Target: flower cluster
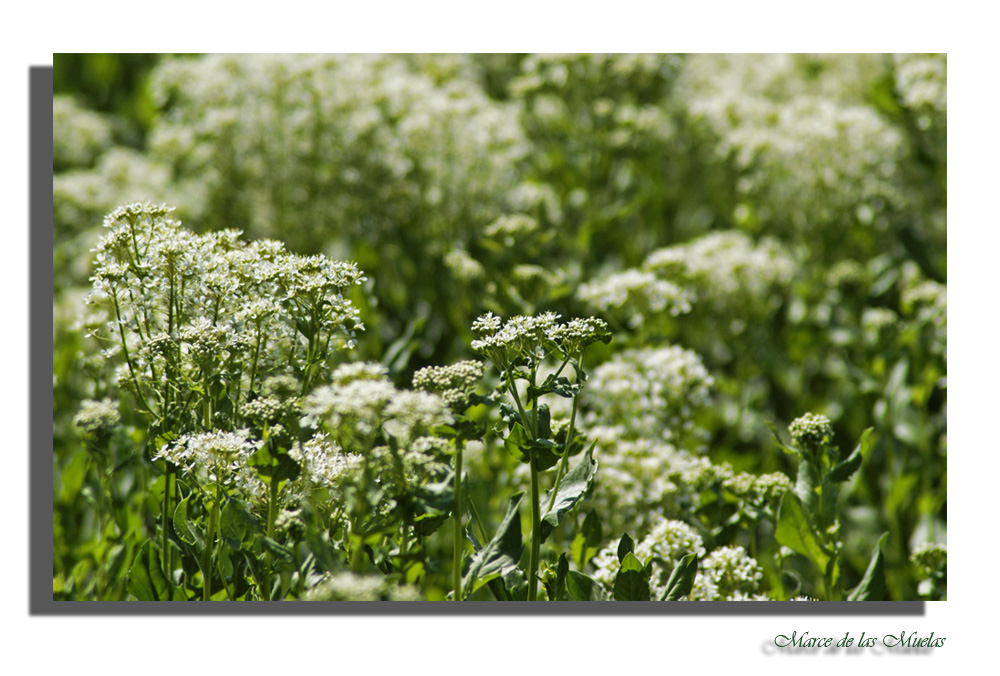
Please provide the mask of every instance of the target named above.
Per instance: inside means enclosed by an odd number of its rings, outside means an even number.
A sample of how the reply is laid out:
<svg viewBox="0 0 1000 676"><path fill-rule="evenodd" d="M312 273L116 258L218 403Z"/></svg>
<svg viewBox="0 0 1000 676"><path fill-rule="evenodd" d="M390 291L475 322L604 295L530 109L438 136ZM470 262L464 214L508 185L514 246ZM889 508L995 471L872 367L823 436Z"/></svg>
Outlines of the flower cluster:
<svg viewBox="0 0 1000 676"><path fill-rule="evenodd" d="M677 563L687 554L695 554L699 557L704 556L705 550L702 539L691 526L681 521L658 517L654 525L648 535L636 542L633 553L644 564L652 560L654 573L650 580L651 598L658 599L665 593L670 574ZM596 555L592 562L596 569L593 577L611 589L620 564L617 553L617 543L612 543Z"/></svg>
<svg viewBox="0 0 1000 676"><path fill-rule="evenodd" d="M110 433L120 423L120 415L117 402L109 398L98 401L94 400L84 400L78 412L73 420L75 426L86 435L102 435Z"/></svg>
<svg viewBox="0 0 1000 676"><path fill-rule="evenodd" d="M368 452L383 434L388 434L404 446L415 442L437 426L451 423L454 417L444 399L436 394L397 389L385 374L384 366L368 363L356 363L341 366L333 373L333 384L318 388L306 397L303 404L304 420L308 425L325 427L342 447L352 452Z"/></svg>
<svg viewBox="0 0 1000 676"><path fill-rule="evenodd" d="M832 444L834 433L832 425L828 418L818 414L808 413L793 421L789 427L793 442L803 450L811 454L817 454L819 450Z"/></svg>
<svg viewBox="0 0 1000 676"><path fill-rule="evenodd" d="M920 578L928 578L943 573L947 564L947 548L944 544L932 542L926 542L914 548L910 556L910 561L917 569Z"/></svg>
<svg viewBox="0 0 1000 676"><path fill-rule="evenodd" d="M624 350L594 369L584 401L584 427L613 426L620 430L619 437L632 439L643 438L659 439L676 443L696 443L701 435L697 428L696 417L708 402L713 380L696 353L677 346Z"/></svg>
<svg viewBox="0 0 1000 676"><path fill-rule="evenodd" d="M176 388L183 383L203 400L206 415L228 400L235 405L232 423L237 425L241 406L260 394L259 387L268 375L281 375L290 365L304 392L326 372L329 348L337 345L352 346L356 331L363 328L356 307L343 296L349 289L365 280L354 264L332 261L321 256L297 257L275 241L244 242L237 230L194 235L169 218L170 207L136 202L120 207L106 217L107 231L98 244L90 303L97 309L90 321L91 334L111 345L109 354L120 354L125 362L122 376L147 412L162 416L188 416L191 397L177 395ZM263 403L251 406L252 414L267 414ZM216 421L202 419L207 427Z"/></svg>
<svg viewBox="0 0 1000 676"><path fill-rule="evenodd" d="M704 304L707 310L719 316L747 318L773 310L780 298L777 294L789 285L794 269L794 262L778 241L766 237L756 244L746 235L738 231L726 231L707 235L687 243L657 250L650 254L643 263L642 269L692 290L696 295L695 305L699 307Z"/></svg>
<svg viewBox="0 0 1000 676"><path fill-rule="evenodd" d="M69 168L88 168L100 154L110 146L112 141L111 126L103 116L79 106L73 98L65 95L53 96L53 167L56 172Z"/></svg>
<svg viewBox="0 0 1000 676"><path fill-rule="evenodd" d="M733 493L739 497L757 505L769 503L776 504L786 492L792 488L792 482L785 474L778 472L761 475L755 475L744 473L737 474L724 481L724 486Z"/></svg>
<svg viewBox="0 0 1000 676"><path fill-rule="evenodd" d="M610 338L606 323L596 318L574 319L567 323L559 323L560 316L552 312L547 312L534 316L515 316L504 322L491 312L481 316L473 322L472 330L482 336L472 342L472 348L487 357L503 371L513 364L523 359L538 361L547 354L554 351L563 358L578 357L581 351L598 340L607 342Z"/></svg>
<svg viewBox="0 0 1000 676"><path fill-rule="evenodd" d="M419 390L423 390L437 394L455 411L461 411L467 408L470 398L484 375L485 367L483 363L475 360L465 360L449 366L439 367L431 366L420 369L413 376L413 387Z"/></svg>
<svg viewBox="0 0 1000 676"><path fill-rule="evenodd" d="M263 484L250 467L249 459L261 446L261 442L248 438L246 431L234 432L215 431L183 436L162 446L154 456L154 460L164 459L182 468L185 473L195 478L204 486L212 484L236 488L252 499L260 499L265 493Z"/></svg>
<svg viewBox="0 0 1000 676"><path fill-rule="evenodd" d="M312 601L413 601L422 600L418 589L408 585L399 585L389 582L384 576L364 575L345 571L337 573L327 573L319 579L306 591L303 600Z"/></svg>
<svg viewBox="0 0 1000 676"><path fill-rule="evenodd" d="M591 438L596 439L601 464L590 503L602 516L604 526L612 532L628 532L634 536L641 537L650 532L661 514L679 518L685 514L691 501L705 488L731 478L732 470L728 465L712 463L706 458L678 448L666 442L648 438L628 439L622 437L620 428L593 426L586 430Z"/></svg>
<svg viewBox="0 0 1000 676"><path fill-rule="evenodd" d="M363 461L362 455L344 453L342 448L335 442L330 440L327 435L318 434L303 442L295 442L288 452L289 456L299 464L300 472L297 486L289 489L290 494L302 493L306 497L314 489L336 490L345 482L354 481Z"/></svg>
<svg viewBox="0 0 1000 676"><path fill-rule="evenodd" d="M943 54L894 54L893 61L896 89L904 105L918 113L917 124L921 129L926 130L932 127L944 128L947 111L947 56Z"/></svg>
<svg viewBox="0 0 1000 676"><path fill-rule="evenodd" d="M581 285L577 292L578 297L598 309L625 317L627 324L634 328L642 325L649 317L661 314L668 314L674 316L690 312L692 297L690 292L672 282L660 278L651 272L629 269L622 272L614 273Z"/></svg>
<svg viewBox="0 0 1000 676"><path fill-rule="evenodd" d="M506 192L517 184L516 164L528 152L514 107L489 100L469 79L435 77L442 67L453 70L454 56L412 58L390 55L209 55L194 59L164 60L152 75L152 96L167 112L150 132L152 153L176 165L178 179L202 183L208 203L230 211L222 216L241 223L253 236L295 235L294 245L317 249L330 231L382 243L394 228L443 228L451 234L467 223L483 224L498 216ZM434 223L424 223L428 209L435 211Z"/></svg>
<svg viewBox="0 0 1000 676"><path fill-rule="evenodd" d="M522 63L522 73L510 84L511 93L527 102L524 115L526 127L551 136L573 128L584 139L597 143L601 151L639 151L660 145L673 136L674 128L662 103L670 88L679 64L679 56L664 54L532 54Z"/></svg>
<svg viewBox="0 0 1000 676"><path fill-rule="evenodd" d="M851 58L777 55L698 56L687 61L678 87L695 127L705 127L709 136L717 139L716 152L720 158L730 158L740 175L734 188L741 199L736 219L754 227L764 226L773 233L821 233L830 238L839 238L846 227L887 229L891 213L908 205L914 197L907 191L901 168L908 152L905 136L864 102L866 91L891 70L887 59L868 55Z"/></svg>
<svg viewBox="0 0 1000 676"><path fill-rule="evenodd" d="M694 600L756 600L751 596L757 592L763 576L761 567L741 546L729 546L716 549L700 562L699 571L696 577L690 598Z"/></svg>

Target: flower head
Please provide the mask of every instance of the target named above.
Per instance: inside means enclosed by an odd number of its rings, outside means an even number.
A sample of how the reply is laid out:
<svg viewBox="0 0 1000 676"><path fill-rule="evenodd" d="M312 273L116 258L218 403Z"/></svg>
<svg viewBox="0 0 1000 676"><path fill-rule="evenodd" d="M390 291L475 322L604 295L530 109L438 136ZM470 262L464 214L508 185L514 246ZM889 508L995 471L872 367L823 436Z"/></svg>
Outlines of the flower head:
<svg viewBox="0 0 1000 676"><path fill-rule="evenodd" d="M120 416L117 402L109 398L98 401L92 400L83 400L79 411L73 419L74 425L87 435L97 435L108 434L120 423Z"/></svg>
<svg viewBox="0 0 1000 676"><path fill-rule="evenodd" d="M795 444L808 451L814 453L820 449L831 444L834 436L832 424L828 418L818 414L808 413L793 421L789 428L790 433Z"/></svg>

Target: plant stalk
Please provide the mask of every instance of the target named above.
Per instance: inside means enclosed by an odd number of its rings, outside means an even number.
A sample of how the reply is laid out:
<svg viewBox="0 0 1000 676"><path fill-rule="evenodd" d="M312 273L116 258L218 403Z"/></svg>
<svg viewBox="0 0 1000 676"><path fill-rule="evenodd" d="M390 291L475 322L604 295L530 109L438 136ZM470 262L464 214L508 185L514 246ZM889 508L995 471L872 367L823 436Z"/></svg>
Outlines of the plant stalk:
<svg viewBox="0 0 1000 676"><path fill-rule="evenodd" d="M541 539L540 530L541 516L540 512L539 475L533 459L529 462L531 490L531 509L532 527L529 559L528 594L528 601L537 601L537 582Z"/></svg>
<svg viewBox="0 0 1000 676"><path fill-rule="evenodd" d="M464 442L459 441L457 445L455 465L454 491L455 503L453 514L454 525L453 534L454 543L453 550L453 596L455 601L463 601L462 578L462 570L464 543L462 528L463 511L462 506L462 482L463 450Z"/></svg>

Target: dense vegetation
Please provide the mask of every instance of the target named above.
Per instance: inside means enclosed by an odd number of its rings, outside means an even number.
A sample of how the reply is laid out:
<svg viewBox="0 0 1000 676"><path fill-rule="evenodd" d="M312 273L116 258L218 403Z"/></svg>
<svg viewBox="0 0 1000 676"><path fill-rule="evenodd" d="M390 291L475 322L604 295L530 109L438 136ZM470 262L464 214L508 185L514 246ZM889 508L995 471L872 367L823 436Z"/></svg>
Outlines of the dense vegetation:
<svg viewBox="0 0 1000 676"><path fill-rule="evenodd" d="M942 599L946 597L946 59L935 55L506 55L192 56L57 55L54 62L54 598L70 600L375 600L379 599L634 600Z"/></svg>

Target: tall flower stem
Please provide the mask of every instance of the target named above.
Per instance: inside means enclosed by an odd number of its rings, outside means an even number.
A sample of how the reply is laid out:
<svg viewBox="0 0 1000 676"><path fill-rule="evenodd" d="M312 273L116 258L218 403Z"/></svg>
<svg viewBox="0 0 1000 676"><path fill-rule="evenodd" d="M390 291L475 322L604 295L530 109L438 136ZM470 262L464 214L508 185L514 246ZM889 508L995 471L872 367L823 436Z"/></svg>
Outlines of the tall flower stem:
<svg viewBox="0 0 1000 676"><path fill-rule="evenodd" d="M460 441L457 444L455 466L454 491L455 507L453 513L454 528L453 533L454 546L453 557L453 595L455 601L463 601L462 578L462 570L464 543L464 538L462 532L462 522L464 510L462 508L462 485L463 451L464 442Z"/></svg>
<svg viewBox="0 0 1000 676"><path fill-rule="evenodd" d="M529 558L528 593L528 601L537 601L537 582L540 553L541 536L540 531L541 516L540 511L539 474L533 459L529 462L530 474L531 498L531 510L532 526Z"/></svg>
<svg viewBox="0 0 1000 676"><path fill-rule="evenodd" d="M219 522L219 504L221 497L221 487L216 483L216 496L210 512L208 531L208 537L205 550L203 572L204 577L203 596L203 600L207 601L211 600L211 582L216 538Z"/></svg>
<svg viewBox="0 0 1000 676"><path fill-rule="evenodd" d="M269 488L269 494L267 524L267 537L274 541L275 530L275 526L277 515L278 489L279 488L277 479L272 476ZM268 549L265 554L265 560L267 573L265 578L268 589L263 590L265 598L269 598L273 576L271 551Z"/></svg>

